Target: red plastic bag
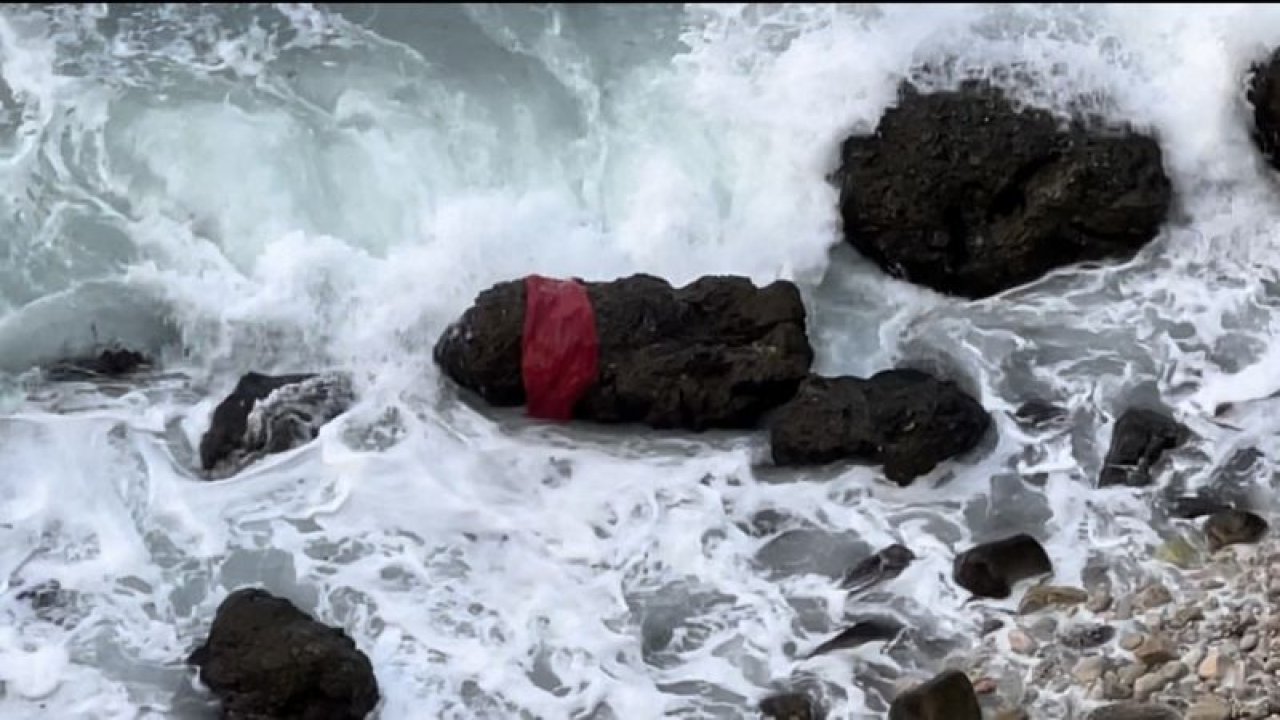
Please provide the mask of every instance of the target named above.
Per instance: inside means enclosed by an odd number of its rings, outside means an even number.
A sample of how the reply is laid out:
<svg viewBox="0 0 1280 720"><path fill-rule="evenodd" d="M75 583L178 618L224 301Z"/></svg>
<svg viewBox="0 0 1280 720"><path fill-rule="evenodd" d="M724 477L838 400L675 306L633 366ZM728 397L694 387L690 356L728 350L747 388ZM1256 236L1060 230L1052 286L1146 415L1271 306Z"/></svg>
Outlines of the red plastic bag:
<svg viewBox="0 0 1280 720"><path fill-rule="evenodd" d="M599 343L593 308L585 288L576 281L558 280L532 275L525 278L525 312L522 340L522 378L527 400L527 414L535 418L563 421L572 420L574 405L597 380L599 353Z"/></svg>

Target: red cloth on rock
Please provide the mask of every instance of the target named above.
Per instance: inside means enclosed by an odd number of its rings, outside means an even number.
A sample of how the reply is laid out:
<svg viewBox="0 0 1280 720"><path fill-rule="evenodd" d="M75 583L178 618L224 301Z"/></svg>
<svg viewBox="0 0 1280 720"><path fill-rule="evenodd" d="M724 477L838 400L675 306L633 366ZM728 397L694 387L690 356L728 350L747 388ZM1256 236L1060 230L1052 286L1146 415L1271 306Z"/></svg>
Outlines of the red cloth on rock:
<svg viewBox="0 0 1280 720"><path fill-rule="evenodd" d="M522 338L522 378L529 416L542 419L564 421L572 419L575 404L597 380L599 356L599 343L594 313L585 287L575 280L559 280L532 275L525 278L525 313Z"/></svg>

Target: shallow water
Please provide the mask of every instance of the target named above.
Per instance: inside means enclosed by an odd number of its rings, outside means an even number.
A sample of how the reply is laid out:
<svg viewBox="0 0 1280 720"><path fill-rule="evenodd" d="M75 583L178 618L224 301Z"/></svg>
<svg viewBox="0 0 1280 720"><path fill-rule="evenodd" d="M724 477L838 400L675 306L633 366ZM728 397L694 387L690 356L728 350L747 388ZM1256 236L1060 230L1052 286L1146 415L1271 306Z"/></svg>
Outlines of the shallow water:
<svg viewBox="0 0 1280 720"><path fill-rule="evenodd" d="M1063 584L1078 584L1090 563L1110 566L1122 587L1158 541L1148 492L1091 489L1117 413L1132 403L1164 405L1200 436L1162 465L1161 483L1192 487L1209 483L1244 448L1262 456L1236 479L1266 501L1277 457L1275 400L1243 404L1215 425L1212 408L1279 390L1278 184L1250 143L1242 77L1280 39L1280 8L1257 6L798 6L689 6L7 6L0 10L0 650L0 716L29 718L197 718L214 716L182 663L230 588L258 583L348 631L371 657L384 695L380 718L741 718L775 688L821 686L836 717L877 717L899 672L930 671L977 636L981 607L1010 609L1013 603L970 603L947 578L955 551L1018 530L1043 539ZM680 435L629 428L549 427L470 404L432 366L429 350L442 329L490 283L535 272L606 279L642 270L682 283L713 272L798 281L807 301L820 372L866 374L900 363L944 372L971 387L994 416L996 431L980 450L902 489L862 465L787 472L769 467L761 434ZM901 78L950 57L954 72L939 83L1018 62L1017 97L1064 111L1085 94L1105 113L1156 133L1179 198L1174 220L1133 262L1065 271L980 303L949 299L887 278L840 243L835 189L824 182L845 134L873 127ZM361 401L314 442L213 484L196 475L192 453L215 402L247 371L351 371ZM27 369L114 340L158 353L161 369L127 383L45 383ZM925 640L884 654L879 645L799 660L861 612L893 613ZM848 601L836 582L845 569L890 542L906 543L920 559L878 591ZM1030 432L1010 413L1031 398L1066 407L1069 426ZM54 609L35 610L20 592L55 579L64 591Z"/></svg>

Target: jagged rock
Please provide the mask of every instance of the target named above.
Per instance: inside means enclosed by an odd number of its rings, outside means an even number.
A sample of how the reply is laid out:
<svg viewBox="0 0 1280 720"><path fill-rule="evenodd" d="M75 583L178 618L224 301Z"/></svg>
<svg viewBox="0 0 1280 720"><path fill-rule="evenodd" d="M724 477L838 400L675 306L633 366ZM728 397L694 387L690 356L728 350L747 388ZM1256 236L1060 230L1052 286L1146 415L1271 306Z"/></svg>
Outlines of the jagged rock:
<svg viewBox="0 0 1280 720"><path fill-rule="evenodd" d="M131 374L150 367L152 361L144 354L124 348L108 348L92 356L68 359L54 364L46 370L46 375L50 380L61 381L108 377L113 378Z"/></svg>
<svg viewBox="0 0 1280 720"><path fill-rule="evenodd" d="M982 711L972 683L964 673L956 670L949 670L895 697L890 707L888 720L982 720Z"/></svg>
<svg viewBox="0 0 1280 720"><path fill-rule="evenodd" d="M958 555L953 562L953 578L957 584L980 597L1006 598L1012 593L1012 585L1018 581L1053 572L1053 566L1042 545L1034 538L1024 533L1007 538L978 545Z"/></svg>
<svg viewBox="0 0 1280 720"><path fill-rule="evenodd" d="M596 378L572 404L572 417L606 423L642 422L656 428L710 429L755 427L764 413L787 401L807 374L813 357L805 329L805 308L795 285L781 280L759 289L744 277L706 276L680 289L663 280L649 275L635 275L613 281L583 283L593 314L592 328L582 324L581 317L557 327L552 316L544 325L571 343L584 334L596 333L598 358ZM523 360L527 280L503 282L479 294L473 306L443 333L434 350L435 361L451 379L496 406L516 406L526 402Z"/></svg>
<svg viewBox="0 0 1280 720"><path fill-rule="evenodd" d="M880 372L868 379L849 377L826 378L811 375L800 387L794 398L780 408L769 426L773 460L780 465L824 464L849 457L883 463L887 478L903 485L935 468L940 462L975 448L990 426L990 417L980 404L951 382L941 381L919 370L899 369Z"/></svg>
<svg viewBox="0 0 1280 720"><path fill-rule="evenodd" d="M903 545L895 543L881 549L852 568L841 578L840 587L853 592L857 592L900 575L915 558L911 550Z"/></svg>
<svg viewBox="0 0 1280 720"><path fill-rule="evenodd" d="M1188 435L1186 429L1171 419L1154 411L1143 409L1131 409L1124 412L1116 421L1112 434L1112 440L1099 477L1098 487L1121 485L1140 487L1148 485L1152 480L1150 470L1166 450L1172 449L1183 443Z"/></svg>
<svg viewBox="0 0 1280 720"><path fill-rule="evenodd" d="M822 654L844 649L855 648L870 642L889 641L894 639L904 632L905 628L902 624L890 619L873 619L858 621L829 640L824 642L808 654L807 659Z"/></svg>
<svg viewBox="0 0 1280 720"><path fill-rule="evenodd" d="M1205 521L1204 529L1210 551L1214 552L1231 544L1257 542L1268 531L1268 525L1264 519L1253 513L1241 510L1231 509L1216 512Z"/></svg>
<svg viewBox="0 0 1280 720"><path fill-rule="evenodd" d="M271 376L250 372L242 377L230 395L215 408L209 428L201 440L200 455L202 467L215 476L228 475L249 462L266 454L282 452L306 443L315 438L322 426L344 412L354 401L354 394L349 377L339 374L314 375L310 374Z"/></svg>
<svg viewBox="0 0 1280 720"><path fill-rule="evenodd" d="M852 245L891 274L945 293L975 298L988 296L1033 280L1060 266L1130 256L1156 236L1171 204L1171 184L1164 171L1160 146L1154 139L1125 128L1090 128L1079 122L1065 129L1047 110L1015 107L1003 92L984 82L967 82L955 90L923 94L908 82L901 85L897 105L885 110L873 135L852 136L843 143L838 177L845 237Z"/></svg>
<svg viewBox="0 0 1280 720"><path fill-rule="evenodd" d="M370 661L341 629L322 625L289 602L259 589L241 589L230 594L218 608L207 641L190 656L188 663L198 667L200 679L221 702L224 717L233 720L364 720L379 702L379 692Z"/></svg>

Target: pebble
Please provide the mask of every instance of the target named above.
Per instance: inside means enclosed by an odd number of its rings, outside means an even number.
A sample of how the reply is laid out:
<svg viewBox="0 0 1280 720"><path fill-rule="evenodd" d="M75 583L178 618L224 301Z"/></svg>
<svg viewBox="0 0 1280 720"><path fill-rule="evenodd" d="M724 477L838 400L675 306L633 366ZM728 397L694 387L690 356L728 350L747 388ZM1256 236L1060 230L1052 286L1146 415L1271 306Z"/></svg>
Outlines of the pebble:
<svg viewBox="0 0 1280 720"><path fill-rule="evenodd" d="M1245 652L1251 652L1258 646L1259 638L1256 633L1248 633L1241 638L1240 645L1240 649Z"/></svg>
<svg viewBox="0 0 1280 720"><path fill-rule="evenodd" d="M1070 627L1063 631L1060 637L1061 644L1072 649L1081 650L1094 648L1106 644L1115 636L1115 629L1109 625L1088 623Z"/></svg>
<svg viewBox="0 0 1280 720"><path fill-rule="evenodd" d="M1230 708L1220 699L1214 696L1207 696L1198 701L1187 710L1184 720L1229 720L1231 713Z"/></svg>
<svg viewBox="0 0 1280 720"><path fill-rule="evenodd" d="M1172 661L1165 664L1160 671L1160 675L1168 682L1173 682L1178 680L1187 675L1190 671L1189 667L1180 661Z"/></svg>
<svg viewBox="0 0 1280 720"><path fill-rule="evenodd" d="M1155 665L1167 662L1176 658L1177 654L1172 643L1164 637L1159 635L1147 636L1133 652L1135 657L1141 662L1147 665Z"/></svg>
<svg viewBox="0 0 1280 720"><path fill-rule="evenodd" d="M1132 686L1136 680L1146 673L1148 668L1144 664L1138 663L1139 664L1130 665L1122 669L1117 676L1119 682L1126 685Z"/></svg>
<svg viewBox="0 0 1280 720"><path fill-rule="evenodd" d="M1085 591L1078 588L1064 586L1038 585L1028 589L1024 595L1018 607L1018 614L1029 614L1053 607L1065 607L1084 603L1089 597Z"/></svg>
<svg viewBox="0 0 1280 720"><path fill-rule="evenodd" d="M1143 642L1144 638L1141 634L1135 633L1131 633L1123 636L1120 641L1119 644L1122 649L1128 651L1133 651L1139 647Z"/></svg>
<svg viewBox="0 0 1280 720"><path fill-rule="evenodd" d="M1008 635L1008 641L1011 649L1015 652L1020 654L1027 655L1034 653L1039 644L1029 635L1020 629L1012 629Z"/></svg>
<svg viewBox="0 0 1280 720"><path fill-rule="evenodd" d="M1151 694L1167 685L1167 680L1158 673L1151 673L1141 676L1134 684L1134 697L1139 700L1144 700L1150 697Z"/></svg>
<svg viewBox="0 0 1280 720"><path fill-rule="evenodd" d="M1092 593L1086 604L1086 609L1095 614L1105 612L1111 608L1113 601L1112 596L1108 590L1104 589L1100 589Z"/></svg>
<svg viewBox="0 0 1280 720"><path fill-rule="evenodd" d="M1145 587L1138 593L1135 604L1139 608L1145 610L1160 607L1173 601L1172 593L1163 585L1157 583L1153 583Z"/></svg>
<svg viewBox="0 0 1280 720"><path fill-rule="evenodd" d="M1106 661L1104 657L1100 656L1089 656L1078 661L1072 671L1072 675L1080 685L1087 685L1095 682L1102 677L1106 667Z"/></svg>
<svg viewBox="0 0 1280 720"><path fill-rule="evenodd" d="M1200 678L1206 680L1215 680L1220 677L1222 668L1218 649L1214 648L1206 655L1197 668L1197 673Z"/></svg>

